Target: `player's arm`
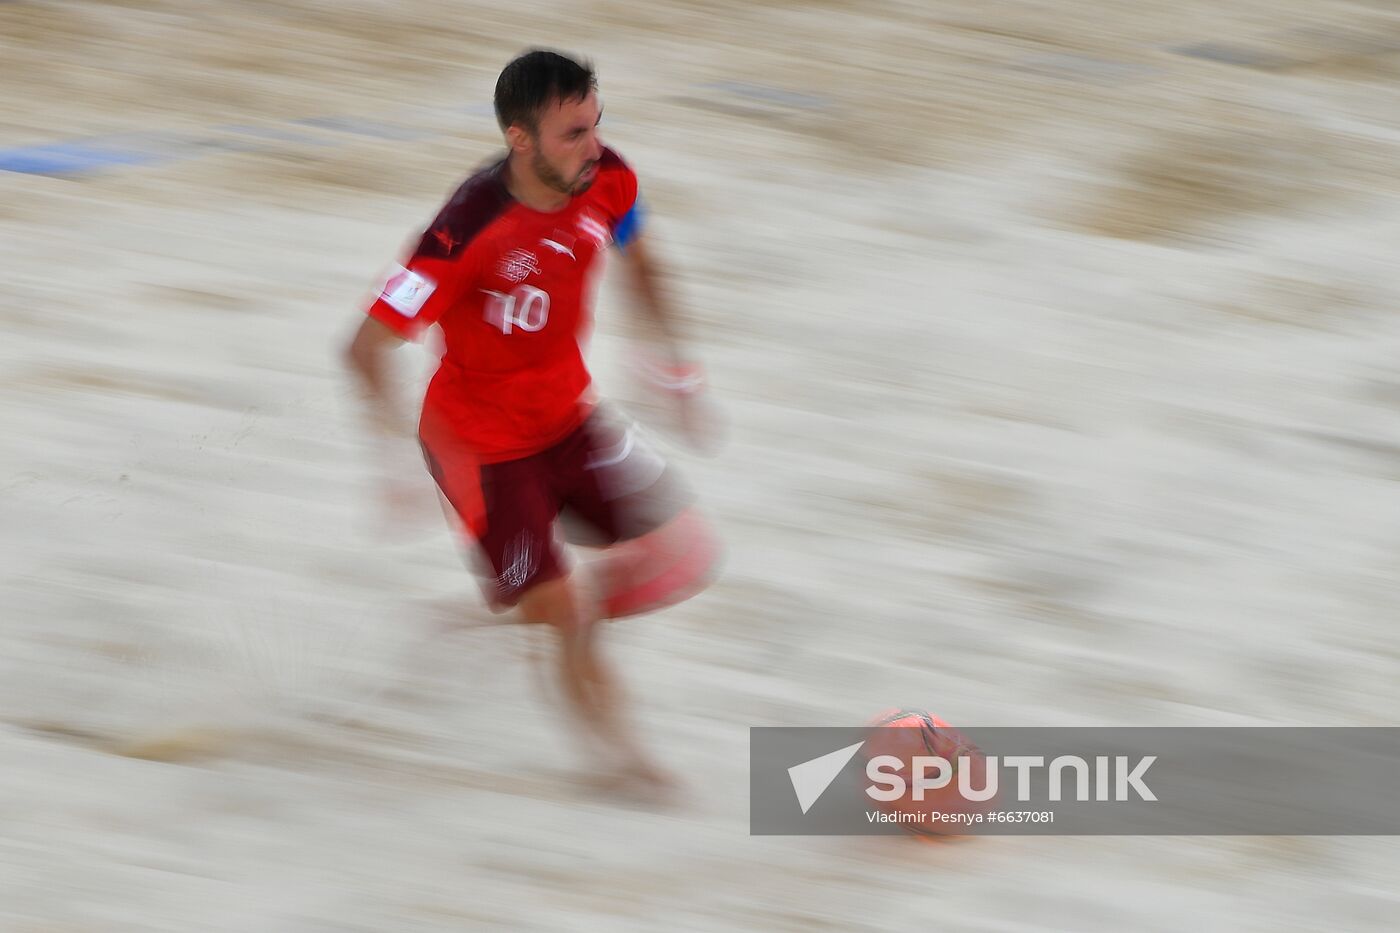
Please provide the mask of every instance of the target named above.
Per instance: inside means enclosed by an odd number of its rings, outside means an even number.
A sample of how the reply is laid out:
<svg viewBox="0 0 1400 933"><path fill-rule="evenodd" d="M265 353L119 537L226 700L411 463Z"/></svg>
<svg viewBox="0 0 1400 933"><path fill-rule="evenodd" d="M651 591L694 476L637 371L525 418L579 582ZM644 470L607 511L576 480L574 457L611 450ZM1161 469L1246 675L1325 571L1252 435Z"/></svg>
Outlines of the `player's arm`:
<svg viewBox="0 0 1400 933"><path fill-rule="evenodd" d="M625 218L615 234L620 253L622 273L634 297L634 305L650 333L650 342L658 348L654 356L637 361L642 375L651 386L673 399L673 411L680 431L693 449L710 455L717 451L722 435L718 413L703 397L704 383L703 369L683 338L681 324L665 287L665 277L646 238L636 229L629 230Z"/></svg>
<svg viewBox="0 0 1400 933"><path fill-rule="evenodd" d="M372 442L370 452L376 472L382 525L379 533L399 533L430 513L434 503L424 495L418 445L412 442L416 433L416 419L399 387L392 352L407 342L417 340L441 315L450 300L453 271L449 262L415 254L389 277L344 352L344 360L361 393Z"/></svg>
<svg viewBox="0 0 1400 933"><path fill-rule="evenodd" d="M414 422L393 384L390 353L406 342L418 340L449 306L461 275L458 264L444 257L425 255L421 244L405 265L397 265L368 309L367 314L345 352L345 361L363 392L370 424L377 439L411 438L414 433ZM423 239L431 242L431 233Z"/></svg>
<svg viewBox="0 0 1400 933"><path fill-rule="evenodd" d="M663 275L646 237L637 232L630 235L625 242L619 242L623 274L633 295L638 312L651 332L648 337L656 341L666 358L664 362L671 367L688 365L689 361L680 332L680 327L673 306L665 289Z"/></svg>
<svg viewBox="0 0 1400 933"><path fill-rule="evenodd" d="M405 343L405 338L374 317L366 317L345 351L345 362L364 394L369 422L378 438L405 438L413 436L412 422L402 407L402 401L396 397L391 387L389 354Z"/></svg>

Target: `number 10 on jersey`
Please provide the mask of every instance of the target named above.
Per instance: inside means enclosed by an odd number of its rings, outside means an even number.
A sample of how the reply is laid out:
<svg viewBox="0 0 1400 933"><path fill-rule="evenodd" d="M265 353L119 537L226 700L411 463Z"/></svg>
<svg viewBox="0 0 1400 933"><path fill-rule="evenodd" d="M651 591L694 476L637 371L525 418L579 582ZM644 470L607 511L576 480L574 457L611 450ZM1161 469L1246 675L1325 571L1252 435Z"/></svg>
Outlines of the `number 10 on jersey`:
<svg viewBox="0 0 1400 933"><path fill-rule="evenodd" d="M550 301L548 293L531 285L520 285L508 294L491 290L484 290L488 297L485 304L484 318L504 334L511 334L516 328L529 332L539 331L547 323Z"/></svg>

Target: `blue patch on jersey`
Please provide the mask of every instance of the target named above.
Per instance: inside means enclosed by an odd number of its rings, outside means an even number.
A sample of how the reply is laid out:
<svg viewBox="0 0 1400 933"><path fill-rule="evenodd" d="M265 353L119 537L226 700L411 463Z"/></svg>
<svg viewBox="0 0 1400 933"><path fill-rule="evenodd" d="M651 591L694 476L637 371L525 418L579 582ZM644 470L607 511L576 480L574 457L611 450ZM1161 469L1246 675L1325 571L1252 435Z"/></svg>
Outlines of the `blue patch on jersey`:
<svg viewBox="0 0 1400 933"><path fill-rule="evenodd" d="M617 224L613 232L613 238L619 248L624 248L637 238L640 233L644 212L640 198L638 198L632 207Z"/></svg>

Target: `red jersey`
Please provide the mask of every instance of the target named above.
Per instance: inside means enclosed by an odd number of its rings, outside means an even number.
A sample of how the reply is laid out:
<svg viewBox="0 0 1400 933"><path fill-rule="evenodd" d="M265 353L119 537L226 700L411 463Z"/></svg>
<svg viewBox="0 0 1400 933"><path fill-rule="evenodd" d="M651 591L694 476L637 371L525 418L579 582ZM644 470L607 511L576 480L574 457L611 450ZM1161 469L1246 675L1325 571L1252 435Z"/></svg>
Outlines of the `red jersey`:
<svg viewBox="0 0 1400 933"><path fill-rule="evenodd" d="M430 324L440 325L446 350L425 396L420 432L438 434L447 431L484 463L521 458L545 449L575 430L587 413L586 393L591 383L580 342L591 321L591 293L598 257L614 239L622 240L635 225L636 176L614 151L604 148L593 185L555 213L539 213L512 198L503 181L504 160L472 176L457 191L424 234L407 262L397 269L367 313L407 339L417 339Z"/></svg>

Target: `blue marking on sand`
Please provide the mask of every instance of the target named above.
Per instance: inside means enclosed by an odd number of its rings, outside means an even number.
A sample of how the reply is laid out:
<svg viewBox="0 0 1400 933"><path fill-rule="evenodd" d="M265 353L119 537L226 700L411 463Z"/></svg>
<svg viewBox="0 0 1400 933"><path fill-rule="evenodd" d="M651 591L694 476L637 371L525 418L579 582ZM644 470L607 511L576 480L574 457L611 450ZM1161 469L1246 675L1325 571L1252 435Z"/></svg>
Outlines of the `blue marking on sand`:
<svg viewBox="0 0 1400 933"><path fill-rule="evenodd" d="M56 176L76 175L112 166L150 164L167 158L157 152L108 147L96 142L74 142L33 145L0 150L0 171Z"/></svg>
<svg viewBox="0 0 1400 933"><path fill-rule="evenodd" d="M151 132L86 137L64 141L0 148L0 171L61 177L81 176L105 169L193 159L211 152L264 152L292 146L320 147L345 145L345 138L328 138L302 129L318 130L382 140L405 141L442 137L451 131L333 115L284 121L269 125L226 124L208 128L197 135ZM478 117L494 117L491 104L474 104L469 106L434 110L435 115L460 113Z"/></svg>
<svg viewBox="0 0 1400 933"><path fill-rule="evenodd" d="M0 171L64 177L86 174L113 167L145 165L194 158L207 151L237 151L244 147L233 141L225 141L207 136L195 136L167 133L131 133L88 137L64 142L29 145L0 150Z"/></svg>
<svg viewBox="0 0 1400 933"><path fill-rule="evenodd" d="M1276 53L1219 42L1207 41L1170 47L1167 50L1180 55L1223 64L1267 70L1283 69L1299 64L1297 60Z"/></svg>
<svg viewBox="0 0 1400 933"><path fill-rule="evenodd" d="M404 140L431 137L435 132L341 117L325 117L300 120L268 126L230 124L212 127L203 135L196 136L167 133L141 133L88 137L67 141L0 149L0 171L66 177L86 174L114 167L143 165L194 158L211 151L236 152L268 151L280 144L303 146L336 146L344 143L293 128L298 125L384 139ZM238 138L220 139L219 134L227 134Z"/></svg>

